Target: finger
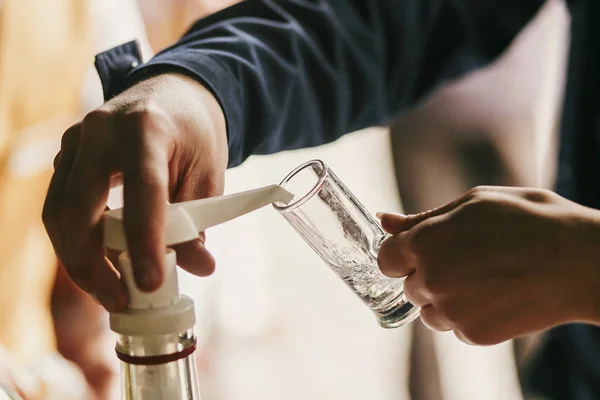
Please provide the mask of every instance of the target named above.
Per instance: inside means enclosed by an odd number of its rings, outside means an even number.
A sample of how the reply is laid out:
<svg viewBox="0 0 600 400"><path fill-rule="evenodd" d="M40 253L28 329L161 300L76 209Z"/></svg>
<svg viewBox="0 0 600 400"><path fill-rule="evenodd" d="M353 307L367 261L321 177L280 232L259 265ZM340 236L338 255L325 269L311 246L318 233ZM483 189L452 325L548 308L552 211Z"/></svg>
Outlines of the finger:
<svg viewBox="0 0 600 400"><path fill-rule="evenodd" d="M474 346L477 344L473 341L468 337L461 331L457 330L454 330L453 332L457 339L464 343L468 345Z"/></svg>
<svg viewBox="0 0 600 400"><path fill-rule="evenodd" d="M177 255L177 262L180 267L197 276L209 276L215 271L215 260L208 250L204 246L204 233L201 233L201 239L177 245L173 247Z"/></svg>
<svg viewBox="0 0 600 400"><path fill-rule="evenodd" d="M102 216L105 210L109 192L111 172L114 167L111 147L106 139L106 131L95 131L96 127L86 127L84 122L81 144L63 195L64 208L62 214L65 236L70 254L70 264L66 266L75 281L86 291L95 296L108 311L117 311L126 307L128 299L127 292L111 262L107 258L103 243L103 235Z"/></svg>
<svg viewBox="0 0 600 400"><path fill-rule="evenodd" d="M387 232L393 234L402 232L410 229L420 223L432 217L439 216L452 211L469 200L471 196L467 194L458 198L451 202L439 207L416 214L412 214L406 215L402 214L386 213L380 212L375 215L381 220L382 226Z"/></svg>
<svg viewBox="0 0 600 400"><path fill-rule="evenodd" d="M410 228L411 226L409 222L410 221L407 215L396 213L382 213L380 212L376 214L376 217L380 219L383 229L389 233L393 234L401 232Z"/></svg>
<svg viewBox="0 0 600 400"><path fill-rule="evenodd" d="M406 276L416 269L417 259L411 247L410 232L401 232L385 240L382 244L378 254L378 265L383 274L390 277L397 278Z"/></svg>
<svg viewBox="0 0 600 400"><path fill-rule="evenodd" d="M61 220L62 194L70 173L78 150L81 132L79 123L69 128L63 135L61 142L61 150L55 159L54 170L43 207L42 218L44 225L59 261L63 266L69 264L68 253L68 248L65 243L64 232Z"/></svg>
<svg viewBox="0 0 600 400"><path fill-rule="evenodd" d="M187 271L198 276L207 276L213 273L215 268L215 260L205 247L206 235L201 231L199 240L181 244L173 247L177 252L178 265ZM202 176L192 176L185 179L177 190L175 197L175 202L180 202L211 197L223 194L223 177L214 177L215 173L207 173L206 169L199 165L196 170L201 171Z"/></svg>
<svg viewBox="0 0 600 400"><path fill-rule="evenodd" d="M168 196L169 172L168 155L164 150L160 137L150 130L154 127L148 124L143 124L134 128L139 130L127 132L123 136L123 147L128 151L123 158L123 197L124 201L123 222L136 283L141 290L152 291L158 288L162 282L164 274L164 260L165 248L164 229ZM140 133L142 126L145 131Z"/></svg>
<svg viewBox="0 0 600 400"><path fill-rule="evenodd" d="M418 307L423 307L431 303L431 299L427 295L426 291L423 290L423 285L420 272L416 270L407 276L404 282L404 286L403 291L406 298L410 303Z"/></svg>
<svg viewBox="0 0 600 400"><path fill-rule="evenodd" d="M111 249L109 248L105 248L105 254L112 266L118 266L118 258L121 253L120 251ZM110 211L110 207L106 206L105 208L105 212Z"/></svg>
<svg viewBox="0 0 600 400"><path fill-rule="evenodd" d="M432 330L442 332L451 330L451 327L449 323L435 307L431 304L422 307L420 311L420 316L421 320L425 326Z"/></svg>

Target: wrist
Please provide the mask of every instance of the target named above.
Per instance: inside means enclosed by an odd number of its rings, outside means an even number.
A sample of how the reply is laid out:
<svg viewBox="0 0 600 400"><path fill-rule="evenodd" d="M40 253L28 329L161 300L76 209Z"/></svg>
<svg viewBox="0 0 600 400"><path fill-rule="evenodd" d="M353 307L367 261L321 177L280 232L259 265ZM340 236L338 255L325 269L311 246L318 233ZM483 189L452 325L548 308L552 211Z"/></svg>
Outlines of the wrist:
<svg viewBox="0 0 600 400"><path fill-rule="evenodd" d="M171 114L177 116L178 121L194 121L192 125L186 123L186 128L211 139L210 148L217 151L224 170L227 166L228 158L228 144L227 125L224 111L214 94L204 85L186 74L175 72L166 72L149 76L137 85L147 86L148 90L158 94L158 96L168 96L168 101L158 101L163 105L167 105Z"/></svg>
<svg viewBox="0 0 600 400"><path fill-rule="evenodd" d="M573 228L576 232L569 242L574 262L572 266L576 275L571 277L574 288L571 303L575 309L572 313L574 322L582 322L600 325L600 211L580 206L581 210L574 219Z"/></svg>
<svg viewBox="0 0 600 400"><path fill-rule="evenodd" d="M164 75L166 79L177 80L189 91L189 96L183 96L183 100L187 102L190 98L194 99L191 107L186 107L187 112L191 112L197 121L201 121L201 127L203 132L213 139L214 148L223 156L225 163L223 168L227 168L228 150L228 143L227 124L224 111L214 94L205 86L193 78L187 75L175 73L169 73Z"/></svg>

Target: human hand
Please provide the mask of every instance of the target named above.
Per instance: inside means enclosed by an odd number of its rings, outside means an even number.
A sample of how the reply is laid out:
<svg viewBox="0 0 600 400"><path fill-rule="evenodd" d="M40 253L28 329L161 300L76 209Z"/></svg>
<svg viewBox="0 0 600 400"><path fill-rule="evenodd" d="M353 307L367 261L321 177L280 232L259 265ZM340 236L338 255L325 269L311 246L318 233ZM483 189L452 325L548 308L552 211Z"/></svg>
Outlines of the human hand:
<svg viewBox="0 0 600 400"><path fill-rule="evenodd" d="M115 357L113 351L115 338L111 330L103 308L95 302L69 278L64 268L58 267L52 294L51 308L57 348L61 355L75 364L80 370L86 379L87 383L97 399L110 399L114 389L119 381L119 360Z"/></svg>
<svg viewBox="0 0 600 400"><path fill-rule="evenodd" d="M89 114L79 123L68 129L63 136L60 152L55 159L55 169L44 206L43 217L45 226L60 261L76 284L96 298L109 311L122 310L127 304L127 294L102 245L102 218L110 188L123 182L124 202L124 227L137 283L141 290L152 291L159 287L163 278L165 244L163 234L167 201L178 202L222 194L228 157L225 121L221 108L210 92L191 78L175 74L165 74L152 77L132 87ZM178 264L195 275L209 275L214 269L214 260L204 247L202 240L177 246Z"/></svg>
<svg viewBox="0 0 600 400"><path fill-rule="evenodd" d="M481 187L472 190L453 202L434 210L411 216L384 214L380 215L383 228L394 235L382 244L378 260L382 273L394 277L407 276L404 288L408 300L421 308L421 319L431 329L442 331L453 330L458 338L469 344L491 345L567 322L579 321L600 323L600 254L600 213L569 201L549 191L532 189L493 187Z"/></svg>
<svg viewBox="0 0 600 400"><path fill-rule="evenodd" d="M0 400L25 400L62 399L67 400L96 399L95 395L87 384L83 375L77 366L57 354L40 355L38 359L32 361L27 365L17 361L0 344Z"/></svg>
<svg viewBox="0 0 600 400"><path fill-rule="evenodd" d="M35 399L36 393L36 383L33 377L28 373L24 367L20 365L4 350L3 346L0 345L0 400L12 400L13 398L27 400Z"/></svg>

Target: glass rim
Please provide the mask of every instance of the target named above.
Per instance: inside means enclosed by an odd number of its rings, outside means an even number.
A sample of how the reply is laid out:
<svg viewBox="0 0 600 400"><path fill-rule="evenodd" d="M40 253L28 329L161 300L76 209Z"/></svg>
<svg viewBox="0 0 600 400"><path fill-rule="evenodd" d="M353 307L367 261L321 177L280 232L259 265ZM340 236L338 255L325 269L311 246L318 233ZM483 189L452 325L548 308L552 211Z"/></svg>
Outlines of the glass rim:
<svg viewBox="0 0 600 400"><path fill-rule="evenodd" d="M287 212L292 211L302 206L316 194L319 192L328 175L327 166L322 160L317 159L313 159L302 164L293 169L280 183L279 185L285 188L285 185L291 181L299 172L311 166L317 165L321 167L321 171L317 176L318 178L314 186L297 200L293 200L288 205L278 202L273 203L273 207L280 212Z"/></svg>

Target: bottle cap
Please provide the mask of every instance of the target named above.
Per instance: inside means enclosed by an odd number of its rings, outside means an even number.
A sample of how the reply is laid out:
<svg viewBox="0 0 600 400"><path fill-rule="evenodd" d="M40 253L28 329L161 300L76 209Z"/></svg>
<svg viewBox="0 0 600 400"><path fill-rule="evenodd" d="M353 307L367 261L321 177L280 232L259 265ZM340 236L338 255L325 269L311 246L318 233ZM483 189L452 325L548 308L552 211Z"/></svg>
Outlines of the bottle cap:
<svg viewBox="0 0 600 400"><path fill-rule="evenodd" d="M168 248L165 257L165 271L163 283L155 292L144 292L138 289L134 279L131 261L127 253L121 253L117 267L128 290L130 301L128 309L122 312L110 314L110 329L122 335L155 335L177 333L193 328L195 321L195 314L193 301L186 296L180 295L179 291L176 266L176 254L174 250Z"/></svg>

